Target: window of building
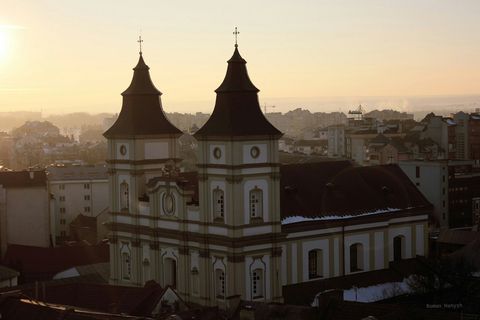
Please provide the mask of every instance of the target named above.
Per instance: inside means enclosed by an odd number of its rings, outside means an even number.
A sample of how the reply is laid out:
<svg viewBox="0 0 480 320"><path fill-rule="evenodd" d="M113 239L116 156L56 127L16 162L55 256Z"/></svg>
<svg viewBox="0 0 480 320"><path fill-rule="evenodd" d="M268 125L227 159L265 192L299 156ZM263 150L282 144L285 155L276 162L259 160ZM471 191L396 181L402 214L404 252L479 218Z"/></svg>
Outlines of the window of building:
<svg viewBox="0 0 480 320"><path fill-rule="evenodd" d="M120 184L120 204L121 210L128 210L129 208L129 188L128 184L124 181Z"/></svg>
<svg viewBox="0 0 480 320"><path fill-rule="evenodd" d="M263 270L261 269L255 269L252 273L252 295L253 299L262 298L264 294L264 279Z"/></svg>
<svg viewBox="0 0 480 320"><path fill-rule="evenodd" d="M442 203L443 208L445 208L445 200L443 200Z"/></svg>
<svg viewBox="0 0 480 320"><path fill-rule="evenodd" d="M223 299L225 296L225 273L224 271L220 269L216 269L215 271L216 285L216 297L219 298Z"/></svg>
<svg viewBox="0 0 480 320"><path fill-rule="evenodd" d="M63 184L59 184L59 190L65 190L65 185Z"/></svg>
<svg viewBox="0 0 480 320"><path fill-rule="evenodd" d="M177 264L175 259L169 258L165 258L164 263L165 267L164 270L165 274L164 275L165 285L168 286L168 285L172 287L172 288L176 288L177 278Z"/></svg>
<svg viewBox="0 0 480 320"><path fill-rule="evenodd" d="M222 190L217 187L217 188L213 190L213 202L214 214L214 218L218 219L219 218L223 219L224 217L224 194L223 190Z"/></svg>
<svg viewBox="0 0 480 320"><path fill-rule="evenodd" d="M416 166L416 178L420 178L420 167L418 166Z"/></svg>
<svg viewBox="0 0 480 320"><path fill-rule="evenodd" d="M90 195L84 195L84 200L89 201L90 199Z"/></svg>
<svg viewBox="0 0 480 320"><path fill-rule="evenodd" d="M144 282L151 280L150 269L150 262L148 258L144 258L143 263L142 261L143 271L143 276Z"/></svg>
<svg viewBox="0 0 480 320"><path fill-rule="evenodd" d="M363 245L359 243L355 243L357 244L352 244L350 247L350 272L354 272L361 271L364 269L363 256Z"/></svg>
<svg viewBox="0 0 480 320"><path fill-rule="evenodd" d="M61 231L60 233L61 237L65 237L66 236L66 232L65 231Z"/></svg>
<svg viewBox="0 0 480 320"><path fill-rule="evenodd" d="M402 235L394 237L393 242L393 255L394 261L401 261L404 256L403 252L404 248L405 239L404 236L400 236Z"/></svg>
<svg viewBox="0 0 480 320"><path fill-rule="evenodd" d="M65 200L65 196L60 196L59 199L60 202L64 202Z"/></svg>
<svg viewBox="0 0 480 320"><path fill-rule="evenodd" d="M66 209L62 207L60 209L59 207L59 212L63 214L66 213Z"/></svg>
<svg viewBox="0 0 480 320"><path fill-rule="evenodd" d="M88 183L84 184L84 189L90 189L90 185L91 184Z"/></svg>
<svg viewBox="0 0 480 320"><path fill-rule="evenodd" d="M318 277L323 277L323 255L322 250L316 249L315 249L308 252L308 257L309 275L309 279L320 278Z"/></svg>
<svg viewBox="0 0 480 320"><path fill-rule="evenodd" d="M66 224L66 220L64 219L60 219L60 223L61 225L65 225Z"/></svg>
<svg viewBox="0 0 480 320"><path fill-rule="evenodd" d="M90 212L90 208L91 207L88 206L84 207L84 211L85 213L89 213Z"/></svg>
<svg viewBox="0 0 480 320"><path fill-rule="evenodd" d="M194 267L191 272L192 276L192 293L196 295L200 294L199 293L199 272L197 268L195 267Z"/></svg>
<svg viewBox="0 0 480 320"><path fill-rule="evenodd" d="M123 252L122 255L122 278L125 280L130 280L131 274L131 263L130 254L127 252Z"/></svg>
<svg viewBox="0 0 480 320"><path fill-rule="evenodd" d="M249 195L250 211L250 217L253 218L262 218L263 216L263 191L256 187L255 188L251 190Z"/></svg>

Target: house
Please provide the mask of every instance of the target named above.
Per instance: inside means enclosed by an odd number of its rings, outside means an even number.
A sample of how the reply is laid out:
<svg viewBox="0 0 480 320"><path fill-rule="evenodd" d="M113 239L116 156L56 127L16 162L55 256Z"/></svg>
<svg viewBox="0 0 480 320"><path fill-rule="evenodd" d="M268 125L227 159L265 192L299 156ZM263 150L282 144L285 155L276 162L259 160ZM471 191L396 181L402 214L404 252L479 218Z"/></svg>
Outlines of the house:
<svg viewBox="0 0 480 320"><path fill-rule="evenodd" d="M21 274L17 271L2 265L0 265L0 288L17 286L18 282L18 276Z"/></svg>
<svg viewBox="0 0 480 320"><path fill-rule="evenodd" d="M50 248L43 248L30 246L16 245L9 245L7 251L3 260L3 264L20 272L19 283L25 283L42 280L49 280L57 273L73 267L105 262L109 262L109 246L103 243L98 245L90 246L69 246Z"/></svg>
<svg viewBox="0 0 480 320"><path fill-rule="evenodd" d="M421 161L410 160L398 162L400 167L410 179L434 206L434 211L433 220L431 225L432 229L445 228L471 227L477 225L480 220L480 173L473 160L443 160Z"/></svg>
<svg viewBox="0 0 480 320"><path fill-rule="evenodd" d="M50 208L50 197L47 179L46 172L42 170L33 170L31 171L0 171L0 245L2 258L4 256L8 245L15 245L36 246L45 248L51 246L54 226L51 222L52 220Z"/></svg>
<svg viewBox="0 0 480 320"><path fill-rule="evenodd" d="M55 225L55 243L60 244L71 236L69 226L80 214L86 217L95 218L103 212L108 210L108 190L107 167L104 165L55 165L47 167L49 188L53 196L52 201L52 208L53 222ZM99 235L100 240L103 235Z"/></svg>

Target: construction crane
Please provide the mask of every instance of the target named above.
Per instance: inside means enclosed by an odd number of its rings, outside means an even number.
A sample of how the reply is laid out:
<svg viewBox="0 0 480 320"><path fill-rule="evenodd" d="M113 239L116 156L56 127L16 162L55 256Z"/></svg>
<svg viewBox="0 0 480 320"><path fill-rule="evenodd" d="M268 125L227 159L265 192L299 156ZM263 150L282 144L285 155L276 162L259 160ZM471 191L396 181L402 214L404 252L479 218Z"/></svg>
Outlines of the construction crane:
<svg viewBox="0 0 480 320"><path fill-rule="evenodd" d="M264 105L264 114L267 114L267 108L271 108L273 109L277 107L275 105L267 106L266 102Z"/></svg>

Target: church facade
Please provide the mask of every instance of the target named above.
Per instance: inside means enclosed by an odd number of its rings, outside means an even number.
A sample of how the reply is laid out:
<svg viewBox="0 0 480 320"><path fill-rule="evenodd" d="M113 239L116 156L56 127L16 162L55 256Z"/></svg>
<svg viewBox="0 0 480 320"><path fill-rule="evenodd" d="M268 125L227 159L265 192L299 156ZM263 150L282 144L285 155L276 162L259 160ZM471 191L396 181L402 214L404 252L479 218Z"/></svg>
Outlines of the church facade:
<svg viewBox="0 0 480 320"><path fill-rule="evenodd" d="M108 227L110 231L110 272L112 284L141 286L151 279L164 286L172 286L185 301L227 308L241 299L282 302L282 286L347 274L387 268L390 261L427 254L428 218L432 207L397 167L390 166L368 169L354 167L351 163L343 161L302 165L281 165L279 157L278 140L283 134L270 124L261 111L258 100L258 91L249 78L244 60L235 45L233 56L229 59L225 79L217 90L215 107L209 121L193 135L198 142L198 172L181 172L178 165L180 161L178 139L182 132L170 123L163 112L159 90L155 88L141 53L130 86L122 93L123 103L118 119L104 135L108 140L109 183L111 218Z"/></svg>

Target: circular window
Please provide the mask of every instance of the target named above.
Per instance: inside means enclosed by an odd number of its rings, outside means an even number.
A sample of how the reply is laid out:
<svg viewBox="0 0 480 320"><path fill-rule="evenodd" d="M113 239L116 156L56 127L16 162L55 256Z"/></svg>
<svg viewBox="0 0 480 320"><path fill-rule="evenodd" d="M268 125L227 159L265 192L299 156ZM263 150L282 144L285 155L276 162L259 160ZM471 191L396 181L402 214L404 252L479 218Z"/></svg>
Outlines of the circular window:
<svg viewBox="0 0 480 320"><path fill-rule="evenodd" d="M121 145L120 148L120 154L122 155L126 155L127 151L127 149L125 145Z"/></svg>
<svg viewBox="0 0 480 320"><path fill-rule="evenodd" d="M217 147L215 149L214 147L213 154L216 159L220 159L222 155L221 149Z"/></svg>
<svg viewBox="0 0 480 320"><path fill-rule="evenodd" d="M164 196L163 207L165 214L169 215L173 215L175 207L174 204L174 198L172 194L167 194Z"/></svg>
<svg viewBox="0 0 480 320"><path fill-rule="evenodd" d="M258 157L260 153L260 149L256 146L255 146L250 149L250 156L251 154L252 158L256 158Z"/></svg>

